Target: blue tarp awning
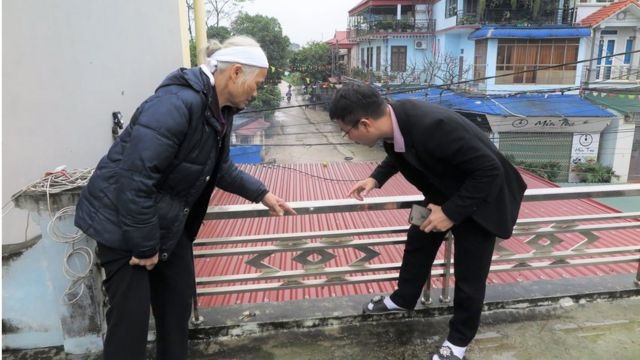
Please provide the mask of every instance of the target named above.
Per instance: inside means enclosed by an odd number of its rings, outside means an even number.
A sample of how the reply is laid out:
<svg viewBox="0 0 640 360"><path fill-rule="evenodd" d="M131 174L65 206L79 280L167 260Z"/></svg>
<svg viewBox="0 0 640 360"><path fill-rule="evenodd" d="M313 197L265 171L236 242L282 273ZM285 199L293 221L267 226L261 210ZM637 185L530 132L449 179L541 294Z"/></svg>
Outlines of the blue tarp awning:
<svg viewBox="0 0 640 360"><path fill-rule="evenodd" d="M415 92L389 95L392 100L409 99L422 100L441 105L456 111L503 116L552 117L614 117L615 115L599 106L577 95L562 94L527 94L508 96L469 96L451 91L436 89L428 89Z"/></svg>
<svg viewBox="0 0 640 360"><path fill-rule="evenodd" d="M591 36L591 29L587 27L539 27L535 28L521 27L484 26L468 35L468 39L473 40L499 38L537 39L564 38L587 37Z"/></svg>

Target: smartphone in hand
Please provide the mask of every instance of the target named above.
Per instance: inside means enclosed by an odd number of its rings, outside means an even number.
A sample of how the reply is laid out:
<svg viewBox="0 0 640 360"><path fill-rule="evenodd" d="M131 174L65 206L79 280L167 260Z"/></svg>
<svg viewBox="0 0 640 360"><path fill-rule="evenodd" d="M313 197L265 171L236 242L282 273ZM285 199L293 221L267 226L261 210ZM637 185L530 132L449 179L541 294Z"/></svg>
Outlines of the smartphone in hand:
<svg viewBox="0 0 640 360"><path fill-rule="evenodd" d="M415 204L413 204L410 212L409 219L409 223L410 223L417 226L423 225L422 224L431 213L431 209Z"/></svg>

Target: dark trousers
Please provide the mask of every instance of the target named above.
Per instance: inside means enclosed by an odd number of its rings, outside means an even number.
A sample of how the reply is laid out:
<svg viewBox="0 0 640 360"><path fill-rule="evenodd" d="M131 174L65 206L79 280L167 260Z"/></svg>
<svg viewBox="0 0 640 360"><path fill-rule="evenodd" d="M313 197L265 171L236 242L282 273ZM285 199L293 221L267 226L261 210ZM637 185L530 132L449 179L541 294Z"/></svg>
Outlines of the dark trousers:
<svg viewBox="0 0 640 360"><path fill-rule="evenodd" d="M449 334L447 340L457 346L467 346L475 336L478 329L485 295L486 284L496 237L472 220L467 220L451 228L454 236L454 266L455 272L454 313L449 324ZM398 283L398 288L390 297L395 304L406 309L413 309L420 297L422 289L430 272L438 250L444 239L445 233L441 232L424 233L416 226L411 226L408 232Z"/></svg>
<svg viewBox="0 0 640 360"><path fill-rule="evenodd" d="M152 308L156 326L157 360L179 360L187 358L188 326L195 286L192 243L183 235L166 261L160 261L153 270L149 271L143 266L132 266L128 264L131 257L129 252L111 248L98 244L98 257L107 277L103 283L107 294L108 306L106 314L107 332L104 344L104 360L132 360L145 359L150 312Z"/></svg>

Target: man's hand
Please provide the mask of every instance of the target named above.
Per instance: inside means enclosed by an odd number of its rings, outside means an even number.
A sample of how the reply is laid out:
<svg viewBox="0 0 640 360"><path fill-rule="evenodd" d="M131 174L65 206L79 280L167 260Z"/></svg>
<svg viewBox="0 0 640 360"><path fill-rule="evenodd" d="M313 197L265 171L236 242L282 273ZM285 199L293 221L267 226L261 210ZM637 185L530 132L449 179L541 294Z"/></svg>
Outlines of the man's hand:
<svg viewBox="0 0 640 360"><path fill-rule="evenodd" d="M444 213L441 207L430 203L427 207L431 209L431 213L419 228L426 233L433 231L438 232L443 232L449 230L454 224Z"/></svg>
<svg viewBox="0 0 640 360"><path fill-rule="evenodd" d="M285 212L293 215L297 214L285 201L270 192L268 192L262 200L262 204L268 208L271 215L282 216Z"/></svg>
<svg viewBox="0 0 640 360"><path fill-rule="evenodd" d="M372 178L367 178L356 183L351 189L347 196L354 198L358 200L363 201L365 196L369 193L369 191L377 187L377 181Z"/></svg>
<svg viewBox="0 0 640 360"><path fill-rule="evenodd" d="M134 266L145 266L147 270L152 270L158 262L159 260L159 255L157 252L155 255L149 258L140 259L132 256L129 262L129 265Z"/></svg>

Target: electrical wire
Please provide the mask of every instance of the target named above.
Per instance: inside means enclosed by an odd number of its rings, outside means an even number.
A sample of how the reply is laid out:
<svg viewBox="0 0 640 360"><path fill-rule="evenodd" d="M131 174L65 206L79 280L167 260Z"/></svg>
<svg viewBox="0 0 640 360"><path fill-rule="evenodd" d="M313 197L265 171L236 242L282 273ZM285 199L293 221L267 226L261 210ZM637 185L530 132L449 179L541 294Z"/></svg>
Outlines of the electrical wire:
<svg viewBox="0 0 640 360"><path fill-rule="evenodd" d="M534 69L520 71L485 77L466 80L437 85L433 84L428 86L416 86L396 91L386 92L385 95L390 95L414 92L431 88L439 88L443 90L449 90L455 86L469 83L522 74L546 70L570 65L574 65L623 55L639 53L640 50L631 50L633 51L624 52L586 59L554 65L544 66ZM265 112L269 112L282 109L287 109L321 105L326 105L329 103L325 101L326 102L305 103L305 104L268 108L256 110L246 110L241 112L240 114L245 114ZM550 89L549 92L559 92L558 88L554 89ZM624 77L629 76L629 74L624 74L619 77ZM521 84L526 86L527 84Z"/></svg>
<svg viewBox="0 0 640 360"><path fill-rule="evenodd" d="M79 243L89 238L77 228L71 232L63 229L62 224L64 220L72 219L75 214L75 206L69 206L59 210L54 214L52 208L51 195L74 189L84 188L95 169L91 168L66 171L62 166L55 170L47 173L41 178L26 186L12 196L10 201L14 201L17 197L27 194L46 195L48 212L52 217L47 226L47 232L53 241L67 245L63 261L63 273L70 282L61 297L61 302L68 304L78 301L84 293L86 288L85 281L90 275L94 262L94 255L92 249ZM72 259L83 259L81 270L75 271L71 265Z"/></svg>

